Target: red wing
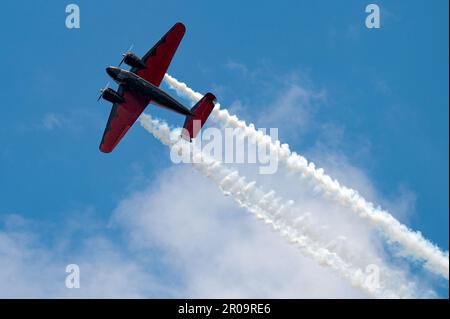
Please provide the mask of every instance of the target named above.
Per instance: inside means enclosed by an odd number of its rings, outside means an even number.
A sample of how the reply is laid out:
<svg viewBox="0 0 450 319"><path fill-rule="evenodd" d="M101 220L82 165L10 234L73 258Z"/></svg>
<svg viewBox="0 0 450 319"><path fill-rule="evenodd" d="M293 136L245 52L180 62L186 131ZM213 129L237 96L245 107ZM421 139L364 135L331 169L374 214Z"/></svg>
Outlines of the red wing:
<svg viewBox="0 0 450 319"><path fill-rule="evenodd" d="M147 67L144 69L133 68L131 71L148 81L156 86L159 86L179 45L185 33L185 26L181 23L176 23L156 44L142 59Z"/></svg>
<svg viewBox="0 0 450 319"><path fill-rule="evenodd" d="M114 103L106 126L100 146L100 150L105 153L110 153L116 146L128 130L134 123L145 109L149 102L148 100L133 94L129 91L124 90L122 85L117 92L124 97L125 102L121 104L117 103Z"/></svg>

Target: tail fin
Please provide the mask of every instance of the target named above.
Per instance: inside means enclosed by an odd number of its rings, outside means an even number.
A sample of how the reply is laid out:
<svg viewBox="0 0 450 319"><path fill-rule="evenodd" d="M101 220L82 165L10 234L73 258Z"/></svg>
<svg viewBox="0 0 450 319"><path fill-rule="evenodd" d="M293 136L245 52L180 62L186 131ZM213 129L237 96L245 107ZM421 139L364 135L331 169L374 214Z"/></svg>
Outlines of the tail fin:
<svg viewBox="0 0 450 319"><path fill-rule="evenodd" d="M196 136L205 123L210 114L214 107L214 103L216 98L212 93L207 93L191 110L193 115L187 115L183 128L182 137L189 141L196 137Z"/></svg>

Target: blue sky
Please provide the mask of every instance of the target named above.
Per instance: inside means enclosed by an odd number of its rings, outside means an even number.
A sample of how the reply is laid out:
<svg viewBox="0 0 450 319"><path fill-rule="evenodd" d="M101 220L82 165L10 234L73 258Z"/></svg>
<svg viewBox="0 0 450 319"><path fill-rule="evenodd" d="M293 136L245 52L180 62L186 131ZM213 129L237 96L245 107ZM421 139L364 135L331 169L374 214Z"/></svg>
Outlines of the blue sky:
<svg viewBox="0 0 450 319"><path fill-rule="evenodd" d="M318 146L342 157L367 176L380 198L393 202L398 197L406 198L406 212L393 215L447 251L449 232L448 69L448 1L375 1L381 8L382 29L370 30L364 26L366 1L333 2L329 1L261 1L245 4L240 1L213 2L148 1L80 1L81 29L69 31L65 26L65 6L70 2L58 1L3 2L1 22L3 74L1 96L3 115L0 138L0 210L1 230L7 231L11 215L20 216L38 237L45 249L54 250L56 238L67 236L62 230L72 221L88 219L97 222L71 234L71 249L80 249L77 243L89 229L101 233L119 247L123 245L123 229L109 226L112 213L122 200L161 179L161 172L171 168L167 150L138 126L133 127L113 154L106 155L98 152L98 146L110 108L107 102L96 103L98 91L109 80L105 72L106 65L117 65L123 52L133 44L135 53L142 55L175 21L184 21L188 31L168 71L200 92L213 91L223 106L231 105L242 118L264 124L278 98L282 98L287 79L294 79L312 91L324 93L310 104L308 110L315 122L300 128L301 122L289 121L278 123L281 140L288 142L293 149L326 166L327 161L320 157L314 158ZM163 110L150 108L146 111L180 126L182 119ZM439 284L436 289L443 294L448 294L447 286ZM324 124L333 131L323 132ZM124 254L134 254L125 248Z"/></svg>

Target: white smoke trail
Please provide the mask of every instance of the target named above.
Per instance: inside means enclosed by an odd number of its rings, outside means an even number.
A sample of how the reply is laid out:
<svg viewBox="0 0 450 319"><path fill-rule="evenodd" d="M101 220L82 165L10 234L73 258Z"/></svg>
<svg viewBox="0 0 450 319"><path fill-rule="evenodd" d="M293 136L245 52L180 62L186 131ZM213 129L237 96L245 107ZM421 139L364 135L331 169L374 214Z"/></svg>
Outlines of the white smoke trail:
<svg viewBox="0 0 450 319"><path fill-rule="evenodd" d="M402 254L425 262L423 267L449 280L449 257L448 252L444 252L438 247L423 237L420 232L416 232L403 225L388 212L367 201L355 190L344 186L326 174L322 168L316 168L314 163L308 162L306 158L290 150L288 144L282 144L278 141L272 141L270 137L255 129L253 124L248 125L236 116L231 114L225 109L221 109L218 102L212 112L213 118L228 126L239 130L252 141L259 145L269 145L273 154L277 154L279 162L283 163L291 172L299 173L303 179L311 180L324 197L331 199L340 205L347 208L352 212L367 220L374 226L382 230L390 243L398 243L403 247ZM194 91L185 84L167 74L164 78L165 82L180 95L189 99L194 103L202 98L202 94Z"/></svg>
<svg viewBox="0 0 450 319"><path fill-rule="evenodd" d="M271 226L301 250L303 254L312 258L321 265L330 268L351 282L352 285L364 291L372 297L381 298L402 298L415 297L411 290L414 290L413 284L398 284L396 278L397 274L382 266L379 273L383 273L385 280L381 280L375 285L368 278L363 271L339 256L337 252L319 243L314 239L317 235L304 217L291 213L294 201L284 201L272 191L266 193L256 186L255 182L249 182L236 171L224 167L222 163L204 154L192 144L179 139L181 129L171 130L166 123L152 118L144 113L140 118L141 125L164 144L172 148L171 152L178 152L188 147L194 168L215 182L226 196L230 196L242 207ZM395 282L397 286L394 292L386 283L391 285ZM290 215L296 215L295 222L289 219Z"/></svg>

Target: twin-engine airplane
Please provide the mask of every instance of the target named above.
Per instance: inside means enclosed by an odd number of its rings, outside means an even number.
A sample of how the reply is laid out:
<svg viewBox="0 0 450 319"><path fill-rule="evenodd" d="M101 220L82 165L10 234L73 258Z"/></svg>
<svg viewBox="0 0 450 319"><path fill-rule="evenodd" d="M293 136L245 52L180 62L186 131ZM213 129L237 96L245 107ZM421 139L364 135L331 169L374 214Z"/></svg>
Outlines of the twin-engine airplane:
<svg viewBox="0 0 450 319"><path fill-rule="evenodd" d="M190 110L165 92L161 90L159 86L179 45L185 33L185 26L181 23L176 23L145 55L142 59L130 51L123 54L123 58L118 67L109 67L105 70L111 78L120 85L117 92L107 87L101 90L101 98L113 103L112 109L99 147L102 152L107 153L111 152L145 109L150 102L186 116L182 136L189 141L195 137L208 118L214 106L215 97L212 93L208 93ZM132 67L129 71L119 68L123 62Z"/></svg>

